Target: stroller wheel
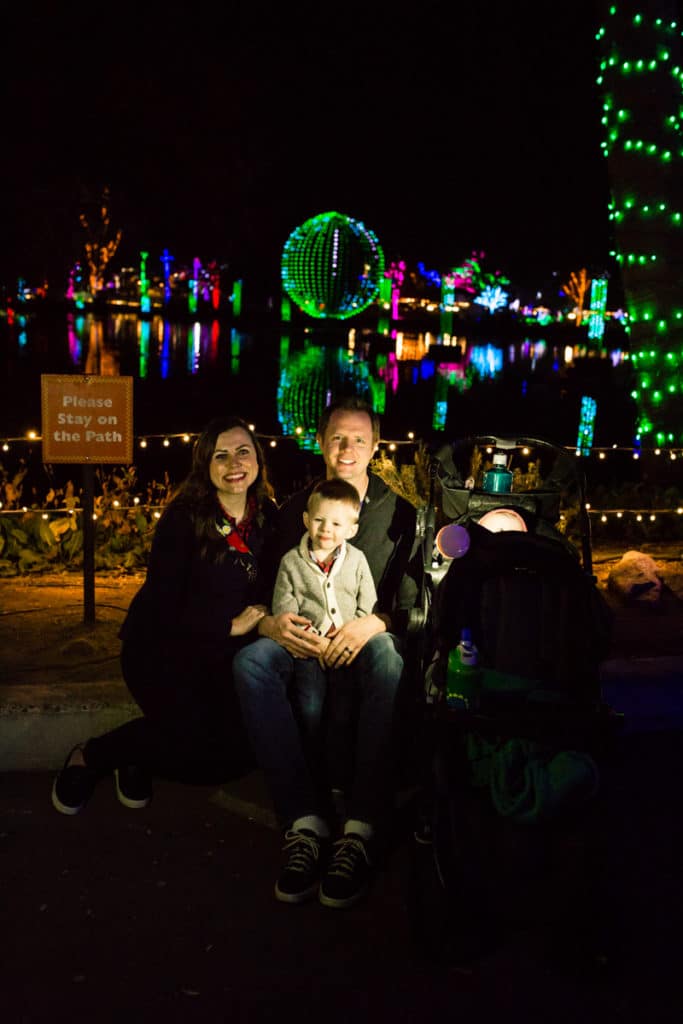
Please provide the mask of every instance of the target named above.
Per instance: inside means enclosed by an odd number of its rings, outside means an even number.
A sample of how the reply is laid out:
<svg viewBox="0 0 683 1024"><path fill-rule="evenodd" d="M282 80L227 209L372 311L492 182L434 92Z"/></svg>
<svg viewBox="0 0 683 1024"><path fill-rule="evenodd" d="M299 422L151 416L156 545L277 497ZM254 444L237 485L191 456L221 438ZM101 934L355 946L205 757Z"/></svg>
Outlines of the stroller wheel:
<svg viewBox="0 0 683 1024"><path fill-rule="evenodd" d="M412 940L417 952L435 963L468 966L485 950L488 931L482 906L478 906L462 849L456 839L462 824L458 811L459 802L442 796L436 800L428 842L424 841L425 829L418 830L413 843L408 905Z"/></svg>
<svg viewBox="0 0 683 1024"><path fill-rule="evenodd" d="M449 898L441 882L434 857L433 844L421 841L416 837L412 845L408 898L408 909L411 939L418 955L437 963L444 963L448 958L448 934L450 922Z"/></svg>

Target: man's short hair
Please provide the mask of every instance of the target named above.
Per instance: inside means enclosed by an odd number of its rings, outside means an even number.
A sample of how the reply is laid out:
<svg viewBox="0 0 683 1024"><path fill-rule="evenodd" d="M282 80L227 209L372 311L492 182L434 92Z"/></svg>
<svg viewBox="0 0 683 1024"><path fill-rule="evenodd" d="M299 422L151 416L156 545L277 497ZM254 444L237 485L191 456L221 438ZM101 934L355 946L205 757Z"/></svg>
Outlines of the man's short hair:
<svg viewBox="0 0 683 1024"><path fill-rule="evenodd" d="M365 400L356 395L339 397L323 410L318 425L317 432L321 439L324 438L325 433L332 415L337 411L366 413L369 417L371 422L373 444L378 444L380 436L380 423L379 416Z"/></svg>
<svg viewBox="0 0 683 1024"><path fill-rule="evenodd" d="M347 481L337 478L331 478L320 481L312 490L307 500L307 511L310 513L317 500L327 499L342 502L353 507L358 515L361 505L361 500L357 489Z"/></svg>

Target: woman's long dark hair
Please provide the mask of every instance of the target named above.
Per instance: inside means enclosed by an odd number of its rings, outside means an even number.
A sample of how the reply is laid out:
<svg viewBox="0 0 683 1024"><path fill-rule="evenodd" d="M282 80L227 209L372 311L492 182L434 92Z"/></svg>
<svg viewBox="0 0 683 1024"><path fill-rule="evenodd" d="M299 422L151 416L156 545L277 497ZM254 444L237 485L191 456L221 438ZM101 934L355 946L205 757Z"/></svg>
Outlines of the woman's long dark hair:
<svg viewBox="0 0 683 1024"><path fill-rule="evenodd" d="M218 437L223 433L236 428L243 430L249 437L256 453L258 468L257 478L247 491L248 498L254 497L256 502L256 519L262 523L264 503L274 500L274 493L267 476L267 470L262 449L252 429L238 416L215 417L208 423L196 441L193 449L192 466L189 474L179 486L169 505L168 509L181 508L189 512L193 519L202 557L215 557L219 560L228 550L216 527L216 516L217 510L216 489L210 478L210 468Z"/></svg>

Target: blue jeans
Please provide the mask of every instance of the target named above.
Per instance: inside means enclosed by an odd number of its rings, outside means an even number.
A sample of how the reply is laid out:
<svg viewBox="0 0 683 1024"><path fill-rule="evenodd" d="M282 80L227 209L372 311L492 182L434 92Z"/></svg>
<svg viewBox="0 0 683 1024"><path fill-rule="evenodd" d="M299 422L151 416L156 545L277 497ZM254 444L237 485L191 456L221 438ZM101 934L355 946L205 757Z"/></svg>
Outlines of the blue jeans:
<svg viewBox="0 0 683 1024"><path fill-rule="evenodd" d="M333 686L335 673L322 670L315 659L294 659L282 646L267 638L262 638L240 650L233 661L233 675L246 729L256 758L264 771L278 819L284 828L300 817L312 814L328 816L329 785L322 766L321 752L324 748L324 711L329 680ZM397 637L383 632L372 638L363 648L352 665L338 674L351 675L359 712L353 766L353 781L347 804L348 817L377 824L388 812L392 793L394 720L404 666Z"/></svg>

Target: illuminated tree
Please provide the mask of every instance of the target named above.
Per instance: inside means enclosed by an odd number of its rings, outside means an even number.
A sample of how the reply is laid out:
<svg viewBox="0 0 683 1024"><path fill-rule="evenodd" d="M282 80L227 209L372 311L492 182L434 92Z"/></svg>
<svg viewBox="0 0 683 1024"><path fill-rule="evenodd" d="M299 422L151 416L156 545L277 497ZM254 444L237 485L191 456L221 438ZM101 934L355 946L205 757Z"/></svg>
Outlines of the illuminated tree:
<svg viewBox="0 0 683 1024"><path fill-rule="evenodd" d="M599 341L603 338L605 329L605 317L608 283L607 277L602 277L598 278L594 278L591 285L590 306L590 311L588 321L588 335L589 339Z"/></svg>
<svg viewBox="0 0 683 1024"><path fill-rule="evenodd" d="M472 301L485 307L492 313L506 306L508 299L508 293L499 286L486 285L480 294Z"/></svg>
<svg viewBox="0 0 683 1024"><path fill-rule="evenodd" d="M449 275L450 282L453 288L461 289L470 293L474 294L484 286L484 284L493 282L483 282L481 279L482 274L481 263L485 256L485 252L479 252L473 251L470 258L463 261L462 265L452 269Z"/></svg>
<svg viewBox="0 0 683 1024"><path fill-rule="evenodd" d="M99 205L99 222L93 222L85 213L81 213L79 219L81 224L88 236L85 246L86 259L88 266L90 291L94 296L103 289L105 270L118 248L123 233L120 229L111 237L109 206L110 192L109 187L104 187Z"/></svg>
<svg viewBox="0 0 683 1024"><path fill-rule="evenodd" d="M479 295L481 304L488 306L490 297L494 294L504 294L504 286L511 284L509 280L500 270L490 271L483 266L484 252L475 250L462 264L441 275L438 271L427 269L424 263L417 263L419 273L428 283L441 287L441 305L444 310L455 304L456 290L468 292L472 296Z"/></svg>
<svg viewBox="0 0 683 1024"><path fill-rule="evenodd" d="M391 279L391 302L392 318L396 321L399 317L399 308L400 290L404 282L406 267L405 261L401 260L397 262L393 261L390 264L389 269L385 271L385 278Z"/></svg>
<svg viewBox="0 0 683 1024"><path fill-rule="evenodd" d="M681 259L681 231L683 227L683 199L681 192L683 161L683 71L681 67L680 26L675 19L675 6L668 0L652 0L639 8L631 1L627 3L603 3L603 23L595 34L601 54L597 82L601 94L604 135L602 147L606 160L611 196L609 211L616 245L612 253L619 267L627 307L630 356L635 378L631 396L637 402L636 442L660 445L683 443L683 388L680 377L683 364L683 266Z"/></svg>
<svg viewBox="0 0 683 1024"><path fill-rule="evenodd" d="M487 287L494 288L498 287L502 288L510 283L509 279L499 270L491 271L484 266L486 255L483 251L473 251L470 257L463 261L462 265L452 269L449 275L454 288L464 290L474 295L483 292Z"/></svg>
<svg viewBox="0 0 683 1024"><path fill-rule="evenodd" d="M562 290L574 303L576 318L576 325L579 326L582 321L586 293L591 282L587 275L586 268L582 268L578 274L572 271L568 282L562 285Z"/></svg>

